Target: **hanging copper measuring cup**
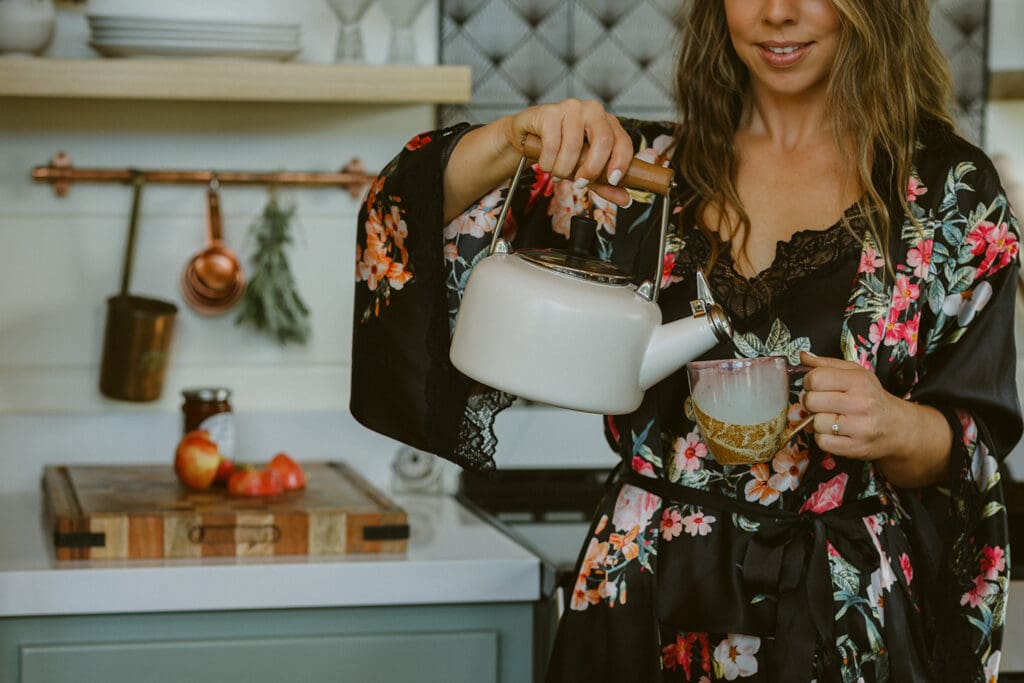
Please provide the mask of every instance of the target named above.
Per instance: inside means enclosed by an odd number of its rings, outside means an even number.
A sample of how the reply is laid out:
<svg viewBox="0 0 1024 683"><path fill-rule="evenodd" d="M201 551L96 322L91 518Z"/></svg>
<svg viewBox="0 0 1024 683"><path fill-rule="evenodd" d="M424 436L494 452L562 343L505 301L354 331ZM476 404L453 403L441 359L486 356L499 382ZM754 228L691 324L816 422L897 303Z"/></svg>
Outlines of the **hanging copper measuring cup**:
<svg viewBox="0 0 1024 683"><path fill-rule="evenodd" d="M225 313L239 301L245 289L245 277L243 269L234 252L224 245L222 235L222 221L218 191L218 181L213 179L207 192L207 247L191 259L182 273L181 288L185 300L196 311L205 315L219 315Z"/></svg>
<svg viewBox="0 0 1024 683"><path fill-rule="evenodd" d="M136 173L133 177L133 197L123 264L120 293L109 298L102 355L99 386L101 393L111 398L132 401L150 401L158 399L161 392L177 308L173 303L157 299L130 295L129 290L143 183L142 176Z"/></svg>

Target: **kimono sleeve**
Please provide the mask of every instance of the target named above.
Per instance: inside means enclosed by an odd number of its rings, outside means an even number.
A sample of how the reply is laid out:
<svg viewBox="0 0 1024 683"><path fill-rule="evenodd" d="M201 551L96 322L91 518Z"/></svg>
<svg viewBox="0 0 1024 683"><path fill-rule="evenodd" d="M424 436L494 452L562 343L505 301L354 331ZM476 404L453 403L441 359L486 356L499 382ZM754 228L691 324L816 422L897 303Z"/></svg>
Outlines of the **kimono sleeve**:
<svg viewBox="0 0 1024 683"><path fill-rule="evenodd" d="M919 541L923 541L930 576L921 575L934 631L933 653L953 677L948 680L976 680L981 670L997 660L1008 584L1006 517L997 462L1009 453L1021 436L1022 424L1015 377L1014 310L1018 281L1019 226L989 161L959 163L946 177L946 196L937 213L932 267L935 273L925 292L933 319L923 343L925 355L919 370L921 379L908 398L941 410L953 432L948 484L908 496Z"/></svg>
<svg viewBox="0 0 1024 683"><path fill-rule="evenodd" d="M475 383L454 368L449 359L450 336L463 290L473 265L486 254L506 190L494 190L447 226L443 220L443 176L452 148L471 127L464 125L422 134L411 139L374 182L359 215L357 231L350 412L364 426L419 449L439 455L470 469L492 469L495 444L492 428L493 415L515 398ZM513 235L527 208L517 197L504 230L506 238Z"/></svg>
<svg viewBox="0 0 1024 683"><path fill-rule="evenodd" d="M925 293L934 318L923 341L924 358L919 370L920 379L910 396L911 400L934 406L946 414L955 432L954 445L967 447L980 441L992 456L1003 459L1021 438L1022 424L1015 377L1016 355L1013 326L1019 267L1019 226L992 165L965 163L952 170L947 181L947 196L955 195L957 205L939 209L941 224L935 228L932 266L937 274L928 282ZM957 475L961 469L954 460L951 474Z"/></svg>

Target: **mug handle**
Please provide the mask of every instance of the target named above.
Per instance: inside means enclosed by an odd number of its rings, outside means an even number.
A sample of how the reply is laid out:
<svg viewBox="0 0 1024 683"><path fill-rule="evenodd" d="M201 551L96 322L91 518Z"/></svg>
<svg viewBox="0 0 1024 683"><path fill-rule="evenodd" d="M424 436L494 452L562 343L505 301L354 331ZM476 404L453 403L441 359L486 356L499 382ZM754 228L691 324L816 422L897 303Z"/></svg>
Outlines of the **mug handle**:
<svg viewBox="0 0 1024 683"><path fill-rule="evenodd" d="M814 419L815 414L810 414L787 433L784 438L779 448L774 455L776 455ZM800 372L807 372L813 368L804 364L792 365L787 365L787 370L789 374Z"/></svg>
<svg viewBox="0 0 1024 683"><path fill-rule="evenodd" d="M780 451L785 445L802 431L807 425L811 423L815 416L815 414L810 414L787 433L780 447Z"/></svg>

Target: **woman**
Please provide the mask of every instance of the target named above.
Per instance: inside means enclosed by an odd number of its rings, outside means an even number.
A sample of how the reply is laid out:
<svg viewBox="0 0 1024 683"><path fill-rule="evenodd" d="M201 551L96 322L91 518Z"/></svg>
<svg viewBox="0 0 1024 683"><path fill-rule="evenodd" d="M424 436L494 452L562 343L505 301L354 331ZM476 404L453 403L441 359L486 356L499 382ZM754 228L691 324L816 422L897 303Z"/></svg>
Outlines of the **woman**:
<svg viewBox="0 0 1024 683"><path fill-rule="evenodd" d="M534 107L479 128L458 127L417 136L385 170L370 192L360 223L352 411L365 425L475 469L493 468L493 416L513 398L473 384L447 363L448 337L468 273L487 248L498 208L507 198L513 209L505 234L517 244L564 246L569 216L586 211L598 219L597 251L641 278L663 257L662 308L666 321L687 315L698 268L706 268L713 292L738 328L734 346L721 345L704 357L783 355L812 369L792 383L791 423L814 412L813 426L766 464L726 467L714 462L685 406L689 388L683 371L651 388L635 414L606 419L606 435L624 464L597 512L581 553L575 590L559 631L548 681L983 681L997 675L1008 581L1006 525L997 465L1021 435L1012 328L1019 230L989 159L955 135L945 107L951 92L949 72L928 30L928 0L693 0L685 16L678 80L682 120L678 126L618 120L593 103L570 102ZM632 155L677 168L668 253L656 254L657 198L616 186ZM541 136L544 151L512 198L502 192L527 133Z"/></svg>

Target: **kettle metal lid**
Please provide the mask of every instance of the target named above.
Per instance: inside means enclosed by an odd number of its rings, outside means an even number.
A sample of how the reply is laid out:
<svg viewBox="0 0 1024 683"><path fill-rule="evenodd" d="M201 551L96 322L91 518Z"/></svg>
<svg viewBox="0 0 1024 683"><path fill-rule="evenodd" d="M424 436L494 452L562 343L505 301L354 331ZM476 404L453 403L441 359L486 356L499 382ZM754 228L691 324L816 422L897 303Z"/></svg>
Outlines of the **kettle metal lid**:
<svg viewBox="0 0 1024 683"><path fill-rule="evenodd" d="M522 259L534 265L584 280L619 286L626 286L631 284L631 277L622 270L609 262L590 257L579 257L562 251L550 249L530 249L516 252Z"/></svg>
<svg viewBox="0 0 1024 683"><path fill-rule="evenodd" d="M572 216L570 223L569 249L565 251L554 249L526 249L515 252L524 260L534 265L583 280L618 286L629 286L632 282L631 276L622 269L607 261L590 256L590 249L598 225L596 220L585 216Z"/></svg>

